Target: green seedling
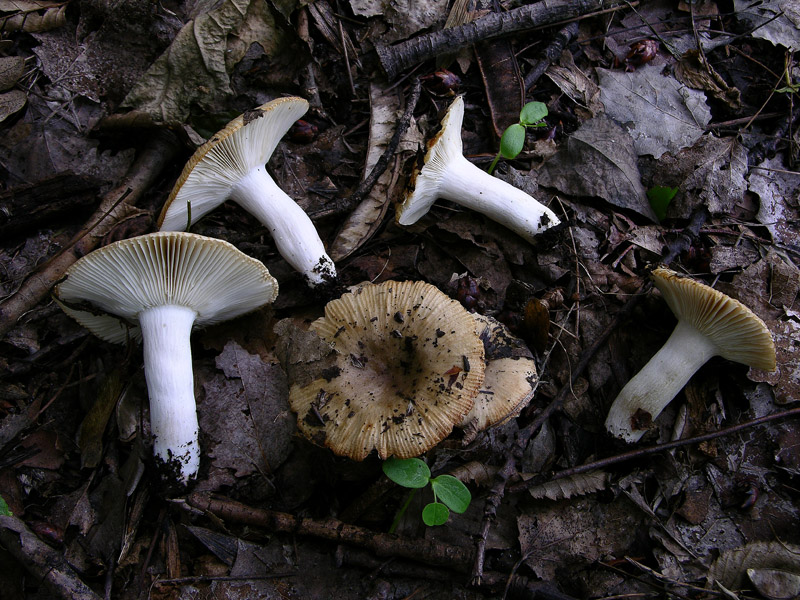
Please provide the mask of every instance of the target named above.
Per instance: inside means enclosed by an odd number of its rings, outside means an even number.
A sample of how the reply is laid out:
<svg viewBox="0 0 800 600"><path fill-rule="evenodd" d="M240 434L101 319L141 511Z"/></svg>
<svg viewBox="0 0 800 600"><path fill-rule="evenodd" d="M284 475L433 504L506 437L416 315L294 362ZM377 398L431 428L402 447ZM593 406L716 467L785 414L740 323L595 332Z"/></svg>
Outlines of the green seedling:
<svg viewBox="0 0 800 600"><path fill-rule="evenodd" d="M507 159L514 159L519 155L524 146L526 134L526 128L530 127L535 128L545 127L546 123L542 120L548 115L548 110L546 104L539 102L529 102L521 109L519 122L511 125L504 132L501 137L500 144L500 150L489 167L488 172L492 173L501 156Z"/></svg>
<svg viewBox="0 0 800 600"><path fill-rule="evenodd" d="M666 212L669 205L672 200L678 192L678 188L667 187L663 186L654 186L646 192L651 206L660 222L666 217Z"/></svg>
<svg viewBox="0 0 800 600"><path fill-rule="evenodd" d="M413 490L409 497L399 511L389 531L394 532L401 518L411 501L417 489L423 488L430 484L435 501L426 505L422 512L422 518L424 523L429 526L442 525L447 522L451 510L457 513L463 513L468 507L471 501L471 495L467 487L458 479L450 475L440 475L431 479L431 473L425 462L417 458L399 459L393 457L383 462L383 471L389 479L402 486Z"/></svg>
<svg viewBox="0 0 800 600"><path fill-rule="evenodd" d="M13 516L13 514L5 500L0 496L0 516Z"/></svg>

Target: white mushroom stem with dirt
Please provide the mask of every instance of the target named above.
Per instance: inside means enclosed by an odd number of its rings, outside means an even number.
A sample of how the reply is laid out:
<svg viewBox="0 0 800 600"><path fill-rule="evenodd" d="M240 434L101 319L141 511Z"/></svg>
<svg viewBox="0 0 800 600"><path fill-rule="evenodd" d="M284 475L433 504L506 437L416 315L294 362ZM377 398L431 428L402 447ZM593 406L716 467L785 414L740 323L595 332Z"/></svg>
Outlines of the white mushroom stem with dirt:
<svg viewBox="0 0 800 600"><path fill-rule="evenodd" d="M401 225L412 225L427 213L438 198L444 199L483 214L529 241L542 232L561 223L554 212L523 191L487 173L467 160L463 155L461 129L464 113L463 100L459 95L451 105L442 121L440 131L429 144L422 169L414 176L413 189L396 209L396 222Z"/></svg>
<svg viewBox="0 0 800 600"><path fill-rule="evenodd" d="M739 302L706 285L682 276L662 266L652 270L651 278L678 320L676 327L667 341L641 370L626 384L612 404L605 423L607 429L611 434L628 442L638 441L647 430L650 422L656 419L701 366L715 356L767 371L776 369L776 357L774 343L767 327L751 310Z"/></svg>

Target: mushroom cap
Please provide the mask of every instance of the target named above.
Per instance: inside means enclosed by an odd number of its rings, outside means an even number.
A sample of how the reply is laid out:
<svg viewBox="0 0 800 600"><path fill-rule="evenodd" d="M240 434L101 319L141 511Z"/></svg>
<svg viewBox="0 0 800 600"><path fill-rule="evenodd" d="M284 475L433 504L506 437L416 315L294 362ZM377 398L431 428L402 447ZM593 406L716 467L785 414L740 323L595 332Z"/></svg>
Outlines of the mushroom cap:
<svg viewBox="0 0 800 600"><path fill-rule="evenodd" d="M65 311L102 339L122 344L130 337L141 337L136 328L139 313L148 308L166 305L184 306L196 312L195 324L200 326L213 324L237 317L275 300L279 285L261 262L246 255L227 242L194 234L181 232L158 232L120 241L96 250L80 259L66 271L64 280L55 287L55 294Z"/></svg>
<svg viewBox="0 0 800 600"><path fill-rule="evenodd" d="M714 344L719 355L726 359L766 371L773 371L776 367L776 352L771 333L762 320L742 303L706 285L681 275L665 267L658 267L651 272L651 278L672 311L679 320L688 322Z"/></svg>
<svg viewBox="0 0 800 600"><path fill-rule="evenodd" d="M469 443L477 436L478 432L517 416L532 398L538 378L534 359L522 340L512 335L506 326L493 318L475 313L473 317L478 323L484 348L486 367L484 381L471 409L459 426L464 429L464 442Z"/></svg>
<svg viewBox="0 0 800 600"><path fill-rule="evenodd" d="M158 229L180 231L186 230L188 217L188 206L191 206L191 220L192 224L225 201L239 181L253 169L265 166L280 140L296 120L308 110L308 101L298 97L282 97L266 103L235 118L199 148L188 161L165 204L158 221Z"/></svg>
<svg viewBox="0 0 800 600"><path fill-rule="evenodd" d="M388 281L378 285L369 284L328 303L323 317L312 323L311 328L338 353L335 367L323 371L321 377L306 385L292 385L289 404L298 415L298 427L307 437L330 448L335 453L361 461L375 448L382 459L392 456L403 458L418 456L445 438L470 410L484 378L483 345L479 337L476 322L462 306L432 285L422 282Z"/></svg>
<svg viewBox="0 0 800 600"><path fill-rule="evenodd" d="M396 221L400 224L409 225L414 223L425 214L439 196L440 182L448 164L452 161L463 157L463 149L461 131L464 114L464 104L462 96L458 96L451 104L442 120L439 132L429 141L422 168L414 173L411 188L400 205L396 209Z"/></svg>

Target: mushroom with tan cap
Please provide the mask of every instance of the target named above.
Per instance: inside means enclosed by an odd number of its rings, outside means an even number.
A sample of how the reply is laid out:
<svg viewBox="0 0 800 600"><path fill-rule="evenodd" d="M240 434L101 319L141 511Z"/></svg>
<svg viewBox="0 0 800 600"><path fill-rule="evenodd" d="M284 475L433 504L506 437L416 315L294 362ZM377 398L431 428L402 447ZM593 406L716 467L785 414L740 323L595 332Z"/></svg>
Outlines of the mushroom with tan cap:
<svg viewBox="0 0 800 600"><path fill-rule="evenodd" d="M646 431L643 424L655 419L686 384L693 374L711 358L717 356L769 372L776 368L776 353L772 336L763 321L741 303L704 284L692 280L664 267L658 267L651 272L651 279L678 320L678 324L665 344L639 372L623 388L613 403L605 423L607 431L629 442L637 442Z"/></svg>
<svg viewBox="0 0 800 600"><path fill-rule="evenodd" d="M120 241L99 249L81 258L66 272L65 279L56 286L55 294L64 311L105 341L123 343L128 339L141 337L143 341L144 369L150 404L150 416L155 458L167 469L168 478L184 484L194 478L199 468L200 456L190 340L191 328L221 322L245 314L273 301L278 293L277 283L262 263L244 254L226 242L189 233L160 232Z"/></svg>
<svg viewBox="0 0 800 600"><path fill-rule="evenodd" d="M459 425L464 431L464 443L467 444L474 440L479 432L518 416L521 411L531 400L538 380L536 365L532 355L522 340L513 336L506 326L491 317L473 313L473 317L481 330L480 337L484 346L485 364L485 374L483 383L472 408Z"/></svg>
<svg viewBox="0 0 800 600"><path fill-rule="evenodd" d="M330 448L334 453L362 461L374 448L383 460L391 456L406 458L418 456L444 439L469 411L483 381L484 372L483 345L479 337L476 322L462 306L432 285L422 282L388 281L377 285L367 284L326 304L324 317L313 322L310 329L336 350L336 362L310 383L291 385L289 399L292 410L298 414L298 427L307 437Z"/></svg>
<svg viewBox="0 0 800 600"><path fill-rule="evenodd" d="M461 134L464 111L463 99L459 95L451 105L441 123L441 131L429 142L422 169L414 175L413 189L396 209L396 222L401 225L412 225L427 213L437 198L445 199L485 215L530 241L539 233L560 223L554 212L540 203L523 191L489 174L471 163L463 156Z"/></svg>
<svg viewBox="0 0 800 600"><path fill-rule="evenodd" d="M228 199L233 200L268 228L279 252L294 269L301 273L311 287L334 283L336 277L335 266L327 254L317 231L307 214L278 186L267 172L265 166L280 140L295 121L308 110L308 102L297 97L283 97L267 103L236 118L199 148L186 164L163 209L158 221L161 231L182 231Z"/></svg>

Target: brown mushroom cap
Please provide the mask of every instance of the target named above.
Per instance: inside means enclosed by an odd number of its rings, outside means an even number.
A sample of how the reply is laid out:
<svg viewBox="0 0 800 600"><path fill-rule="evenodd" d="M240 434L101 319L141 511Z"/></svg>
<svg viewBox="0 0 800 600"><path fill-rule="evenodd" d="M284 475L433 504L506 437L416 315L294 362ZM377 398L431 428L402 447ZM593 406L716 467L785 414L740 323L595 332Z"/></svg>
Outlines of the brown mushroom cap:
<svg viewBox="0 0 800 600"><path fill-rule="evenodd" d="M473 316L482 331L480 336L484 346L486 368L484 380L473 407L463 420L459 426L464 429L464 443L470 443L479 432L516 416L531 400L538 377L535 362L529 350L521 340L513 336L505 325L493 318L475 313Z"/></svg>
<svg viewBox="0 0 800 600"><path fill-rule="evenodd" d="M709 339L716 347L718 355L726 359L766 371L773 371L776 367L776 353L773 339L769 330L761 319L742 303L706 285L689 278L683 277L671 270L664 267L658 267L652 271L651 276L654 284L661 292L667 304L679 320L686 321Z"/></svg>
<svg viewBox="0 0 800 600"><path fill-rule="evenodd" d="M433 286L423 282L404 282L388 281L378 285L368 284L327 304L324 316L313 323L310 327L338 353L336 366L323 372L321 377L304 386L293 385L290 392L290 405L298 415L298 427L309 438L330 448L335 453L361 461L375 448L382 459L392 456L403 458L418 456L445 438L470 410L484 378L483 345L479 337L476 322L463 307Z"/></svg>

